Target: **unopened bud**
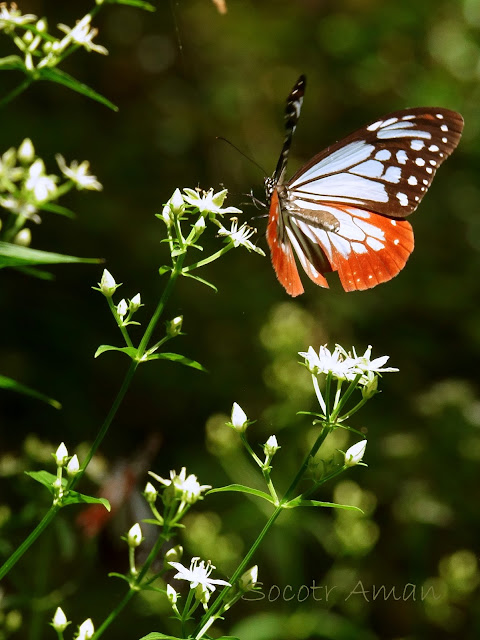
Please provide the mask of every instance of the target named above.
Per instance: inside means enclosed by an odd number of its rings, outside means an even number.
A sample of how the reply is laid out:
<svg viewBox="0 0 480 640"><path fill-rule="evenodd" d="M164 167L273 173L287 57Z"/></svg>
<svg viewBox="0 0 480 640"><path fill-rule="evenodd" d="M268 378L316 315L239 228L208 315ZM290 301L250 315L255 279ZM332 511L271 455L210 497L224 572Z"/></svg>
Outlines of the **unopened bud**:
<svg viewBox="0 0 480 640"><path fill-rule="evenodd" d="M253 589L257 583L258 579L258 566L256 565L249 569L240 577L238 585L241 591L248 591Z"/></svg>
<svg viewBox="0 0 480 640"><path fill-rule="evenodd" d="M39 32L43 32L47 30L47 22L45 18L41 18L43 19L38 20L36 24L36 28Z"/></svg>
<svg viewBox="0 0 480 640"><path fill-rule="evenodd" d="M363 398L367 400L374 396L377 392L378 386L378 376L369 371L368 377L368 381L362 386L361 392Z"/></svg>
<svg viewBox="0 0 480 640"><path fill-rule="evenodd" d="M168 337L171 338L178 336L181 332L182 327L183 323L183 316L178 316L166 323L166 332Z"/></svg>
<svg viewBox="0 0 480 640"><path fill-rule="evenodd" d="M142 306L140 293L137 293L129 302L129 307L130 313L134 313Z"/></svg>
<svg viewBox="0 0 480 640"><path fill-rule="evenodd" d="M176 216L181 216L185 209L185 203L183 199L182 195L178 187L174 192L168 203L170 207L172 214Z"/></svg>
<svg viewBox="0 0 480 640"><path fill-rule="evenodd" d="M56 631L62 633L71 622L68 622L65 614L61 608L57 607L51 624Z"/></svg>
<svg viewBox="0 0 480 640"><path fill-rule="evenodd" d="M178 594L175 590L171 585L167 584L166 592L167 594L167 599L169 600L170 604L175 605L178 599Z"/></svg>
<svg viewBox="0 0 480 640"><path fill-rule="evenodd" d="M278 444L277 440L275 435L271 435L263 447L266 456L270 459L273 457L280 447Z"/></svg>
<svg viewBox="0 0 480 640"><path fill-rule="evenodd" d="M148 503L152 503L152 504L156 501L158 494L157 490L156 489L153 485L152 483L148 482L145 487L144 493L145 499L146 499Z"/></svg>
<svg viewBox="0 0 480 640"><path fill-rule="evenodd" d="M29 138L25 138L22 142L19 147L17 152L18 158L22 163L29 164L33 162L35 155L35 150L32 142Z"/></svg>
<svg viewBox="0 0 480 640"><path fill-rule="evenodd" d="M80 467L78 458L76 454L74 454L74 455L70 460L67 465L66 469L69 476L73 476L77 474L79 471Z"/></svg>
<svg viewBox="0 0 480 640"><path fill-rule="evenodd" d="M181 559L183 555L183 548L181 545L177 545L169 549L165 555L165 561L166 563L175 562L179 562Z"/></svg>
<svg viewBox="0 0 480 640"><path fill-rule="evenodd" d="M243 410L235 401L232 406L231 419L231 426L236 430L240 432L244 432L248 425L248 421L246 413Z"/></svg>
<svg viewBox="0 0 480 640"><path fill-rule="evenodd" d="M99 284L100 289L103 294L107 297L112 297L116 290L117 286L115 281L113 277L107 269L104 269L101 280Z"/></svg>
<svg viewBox="0 0 480 640"><path fill-rule="evenodd" d="M141 528L139 523L132 526L127 535L127 541L128 545L132 548L136 548L141 544L142 540L142 533Z"/></svg>
<svg viewBox="0 0 480 640"><path fill-rule="evenodd" d="M367 440L362 440L353 445L349 448L345 454L345 461L344 463L347 467L354 466L361 462L365 452Z"/></svg>
<svg viewBox="0 0 480 640"><path fill-rule="evenodd" d="M79 628L78 634L76 640L91 640L95 632L94 626L92 620L89 618L82 623Z"/></svg>
<svg viewBox="0 0 480 640"><path fill-rule="evenodd" d="M62 442L57 449L54 455L55 460L56 464L58 467L62 467L66 465L68 458L68 451L64 443Z"/></svg>
<svg viewBox="0 0 480 640"><path fill-rule="evenodd" d="M14 238L13 241L17 246L21 246L28 247L31 243L32 238L30 229L25 227L18 232Z"/></svg>
<svg viewBox="0 0 480 640"><path fill-rule="evenodd" d="M126 315L128 310L128 306L126 300L122 299L118 304L116 308L118 316L122 319L123 319L125 315Z"/></svg>

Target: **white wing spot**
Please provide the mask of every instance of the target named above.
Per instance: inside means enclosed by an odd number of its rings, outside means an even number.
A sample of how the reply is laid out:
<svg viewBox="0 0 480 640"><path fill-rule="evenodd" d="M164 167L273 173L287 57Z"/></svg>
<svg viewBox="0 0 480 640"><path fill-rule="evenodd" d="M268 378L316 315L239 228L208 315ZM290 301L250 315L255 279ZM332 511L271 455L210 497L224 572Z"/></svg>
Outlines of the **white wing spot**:
<svg viewBox="0 0 480 640"><path fill-rule="evenodd" d="M406 164L408 157L405 151L403 150L399 150L396 154L397 162L398 160L399 164Z"/></svg>
<svg viewBox="0 0 480 640"><path fill-rule="evenodd" d="M449 140L445 137L442 137L442 141L445 145L448 141Z"/></svg>
<svg viewBox="0 0 480 640"><path fill-rule="evenodd" d="M373 123L367 127L367 130L372 131L374 131L384 124L381 120L374 123Z"/></svg>
<svg viewBox="0 0 480 640"><path fill-rule="evenodd" d="M448 126L444 124L445 125L441 125L440 129L443 131L448 131Z"/></svg>
<svg viewBox="0 0 480 640"><path fill-rule="evenodd" d="M436 166L437 162L434 160L430 160L429 162L432 166Z"/></svg>
<svg viewBox="0 0 480 640"><path fill-rule="evenodd" d="M384 249L384 244L377 239L376 238L368 237L366 241L366 242L373 250L378 251Z"/></svg>
<svg viewBox="0 0 480 640"><path fill-rule="evenodd" d="M430 182L426 179L423 179L423 183L424 185L428 185L429 183Z"/></svg>
<svg viewBox="0 0 480 640"><path fill-rule="evenodd" d="M419 140L412 140L410 144L411 149L418 151L422 149L425 145L425 144L423 141Z"/></svg>
<svg viewBox="0 0 480 640"><path fill-rule="evenodd" d="M428 149L429 151L433 152L437 152L439 151L439 147L436 145L430 145Z"/></svg>
<svg viewBox="0 0 480 640"><path fill-rule="evenodd" d="M389 182L393 183L397 183L400 181L401 177L401 170L399 167L391 166L389 166L383 177L383 179Z"/></svg>
<svg viewBox="0 0 480 640"><path fill-rule="evenodd" d="M413 185L417 185L418 183L418 181L416 177L412 175L408 179L408 184Z"/></svg>
<svg viewBox="0 0 480 640"><path fill-rule="evenodd" d="M382 127L387 127L397 122L398 122L398 118L394 117L392 117L386 120L382 123Z"/></svg>
<svg viewBox="0 0 480 640"><path fill-rule="evenodd" d="M438 113L437 112L436 117L439 119L443 119L444 117L442 114Z"/></svg>
<svg viewBox="0 0 480 640"><path fill-rule="evenodd" d="M415 115L406 115L402 117L402 120L411 120L415 118Z"/></svg>
<svg viewBox="0 0 480 640"><path fill-rule="evenodd" d="M408 204L408 198L406 194L402 192L398 192L396 195L397 198L402 206L407 206Z"/></svg>
<svg viewBox="0 0 480 640"><path fill-rule="evenodd" d="M358 175L367 177L372 178L377 178L381 176L383 172L384 167L382 163L376 160L368 160L359 164L355 167L349 171Z"/></svg>
<svg viewBox="0 0 480 640"><path fill-rule="evenodd" d="M430 167L426 167L426 172L430 174L434 173L433 172L433 169Z"/></svg>
<svg viewBox="0 0 480 640"><path fill-rule="evenodd" d="M398 245L399 243L399 239L394 239L393 244Z"/></svg>
<svg viewBox="0 0 480 640"><path fill-rule="evenodd" d="M369 275L368 278L369 280L373 278L373 275Z"/></svg>
<svg viewBox="0 0 480 640"><path fill-rule="evenodd" d="M444 157L444 153L441 153L439 154L442 159Z"/></svg>
<svg viewBox="0 0 480 640"><path fill-rule="evenodd" d="M419 201L419 196L415 196L415 201L419 202L417 201Z"/></svg>
<svg viewBox="0 0 480 640"><path fill-rule="evenodd" d="M419 157L420 158L416 158L415 163L419 166L424 166L425 164L425 160L423 158Z"/></svg>
<svg viewBox="0 0 480 640"><path fill-rule="evenodd" d="M393 226L396 226L396 220L393 220L392 218L391 223Z"/></svg>
<svg viewBox="0 0 480 640"><path fill-rule="evenodd" d="M389 160L391 156L391 152L387 149L381 149L375 154L374 158L377 160L382 161Z"/></svg>

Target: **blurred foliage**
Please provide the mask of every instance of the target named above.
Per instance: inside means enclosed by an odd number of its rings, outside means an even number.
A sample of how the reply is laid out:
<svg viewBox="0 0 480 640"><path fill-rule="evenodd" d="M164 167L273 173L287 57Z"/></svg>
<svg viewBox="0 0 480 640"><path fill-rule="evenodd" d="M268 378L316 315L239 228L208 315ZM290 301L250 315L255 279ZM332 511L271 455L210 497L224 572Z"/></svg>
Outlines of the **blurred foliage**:
<svg viewBox="0 0 480 640"><path fill-rule="evenodd" d="M125 6L108 6L98 15L99 41L111 54L104 59L82 52L65 62L65 70L102 93L121 108L118 114L54 84L38 83L3 110L2 150L30 137L46 163L59 151L67 158L88 159L105 190L86 199L71 191L65 205L80 214L75 221L50 217L32 228L33 248L103 258L115 277L152 309L160 286L156 270L166 257L159 242L164 229L154 217L176 186L228 187L231 205L242 206L263 237L265 222L248 202L250 189L262 199L262 173L216 136L227 137L272 173L281 145L284 101L299 73L306 73L309 85L289 164L291 172L321 149L377 116L408 106L437 105L459 110L467 121L460 147L441 170L418 212L412 216L417 248L398 278L367 292L344 294L334 273L329 291L307 283L304 297L288 301L267 260L241 251L229 254L221 270L205 268L205 277L217 284L218 295L188 280L179 284L168 316L184 315L182 352L205 365L208 375L162 361L143 366L88 478L92 484L148 442L152 434L161 434L162 446L148 466L163 476L184 465L204 483L220 486L227 479L247 483L251 471L230 432L220 428L235 399L256 422L250 437L260 444L275 432L282 447L275 460L280 483L286 485L312 437L309 422L295 413L315 407L307 373L297 365L297 352L326 342L374 348L374 355L388 354L401 373L385 378L382 394L359 415L354 425L368 434L367 468L356 468L323 495L362 506L366 515L305 509L300 519L285 513L257 556L265 598L236 607L216 631L254 640L381 640L473 639L480 635L478 545L480 525L480 403L477 368L480 349L480 187L480 5L477 0L323 0L226 0L227 13L211 0L169 0L149 15ZM55 267L55 282L38 281L13 271L2 272L0 372L60 400L64 409L59 413L33 400L2 392L0 407L0 555L5 558L42 516L45 496L21 471L45 466L45 453L64 440L71 451L94 438L116 392L126 361L115 352L93 361L96 346L117 338L103 299L90 289L101 277L98 266ZM98 538L86 540L77 526L75 510L66 511L9 576L0 593L0 636L31 640L53 637L46 623L59 603L76 625L89 616L98 624L117 602L124 586L106 577L108 571L123 571L127 557L118 537L139 517L134 494ZM190 555L205 554L227 575L263 525L267 512L256 501L216 494L191 513L183 543ZM159 627L172 632L167 610L159 611L158 599L142 595L104 637L136 638ZM24 0L21 12L48 16L49 24L71 24L92 6L85 1ZM0 74L2 96L17 85L20 78L13 72ZM293 600L268 594L273 586L292 587ZM326 588L307 598L300 588L313 583ZM353 442L340 432L334 446L344 448ZM9 55L9 41L0 37L0 55Z"/></svg>

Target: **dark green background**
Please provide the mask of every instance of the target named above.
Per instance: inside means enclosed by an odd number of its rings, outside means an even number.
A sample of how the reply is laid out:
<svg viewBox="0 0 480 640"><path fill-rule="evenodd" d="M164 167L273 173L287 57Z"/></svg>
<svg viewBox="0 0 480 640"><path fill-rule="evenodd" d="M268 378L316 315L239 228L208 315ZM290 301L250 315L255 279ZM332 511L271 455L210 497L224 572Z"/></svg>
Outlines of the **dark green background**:
<svg viewBox="0 0 480 640"><path fill-rule="evenodd" d="M479 529L480 400L478 396L480 200L478 178L480 167L480 6L477 1L307 0L227 1L228 14L220 15L210 0L159 2L156 14L110 5L99 12L97 41L110 49L108 57L80 51L65 62L64 69L119 105L119 114L61 87L42 82L2 110L2 152L28 136L53 172L55 153L89 162L104 187L103 193L72 193L63 202L79 214L74 222L48 214L33 232L34 248L105 259L126 297L142 293L141 321L148 319L163 284L155 272L167 258L160 240L165 229L154 216L176 187L229 188L228 204L244 208L244 219L259 228L259 244L266 250L264 218L248 203L250 190L263 199L263 173L215 136L225 136L272 173L282 144L284 99L301 72L308 76L307 92L290 159L290 173L324 147L387 112L411 106L441 106L461 111L467 124L458 150L440 171L419 210L411 217L417 246L405 269L392 281L367 292L345 294L333 273L328 291L307 283L305 296L290 300L276 280L268 259L239 249L203 271L219 287L218 295L192 281L181 281L168 308L168 318L183 313L185 333L174 348L204 364L208 375L160 361L143 366L100 452L110 468L148 446L150 434L161 433L162 445L139 476L142 489L147 467L164 476L184 465L203 482L218 486L232 481L252 481L240 451L222 452L211 443L235 400L258 422L251 429L252 443L262 443L274 432L283 446L276 458L278 485L286 486L313 435L310 425L295 411L316 409L307 375L297 364L296 352L328 342L389 355L401 373L388 375L381 381L382 393L351 421L368 435L367 468L356 468L324 491L323 497L363 505L365 520L321 510L285 514L256 558L266 594L271 586L328 585L335 588L329 601L243 602L217 630L246 640L353 639L358 640L476 639L480 631L477 564ZM54 282L39 281L9 270L1 273L0 371L61 400L62 412L5 392L0 402L0 503L10 505L11 515L0 530L2 557L27 535L41 515L47 497L20 473L23 468L45 467L43 443L65 441L70 450L93 440L129 363L118 353L92 360L99 343L121 343L102 296L91 290L102 270L92 265L54 268ZM123 594L123 584L106 577L107 572L125 570L126 552L117 537L144 514L126 512L94 542L82 539L73 510L66 510L7 578L2 608L21 610L25 625L15 638L54 637L45 624L59 603L75 626L90 615L97 626ZM186 554L208 557L227 575L263 525L267 513L241 496L211 496L191 513L185 538ZM104 637L135 639L152 630L176 633L167 609L154 598L138 599ZM22 2L21 11L48 16L49 24L72 23L92 6L77 2ZM397 598L409 582L416 586L416 599L371 598L372 585L396 588ZM2 96L22 79L10 72L0 75ZM433 584L439 600L421 601L420 587ZM331 446L345 449L354 441L339 433ZM345 598L360 580L371 601L358 594ZM10 41L2 35L0 55L11 53ZM91 478L83 490L97 490ZM212 233L207 246L219 245ZM205 447L205 424L210 435Z"/></svg>

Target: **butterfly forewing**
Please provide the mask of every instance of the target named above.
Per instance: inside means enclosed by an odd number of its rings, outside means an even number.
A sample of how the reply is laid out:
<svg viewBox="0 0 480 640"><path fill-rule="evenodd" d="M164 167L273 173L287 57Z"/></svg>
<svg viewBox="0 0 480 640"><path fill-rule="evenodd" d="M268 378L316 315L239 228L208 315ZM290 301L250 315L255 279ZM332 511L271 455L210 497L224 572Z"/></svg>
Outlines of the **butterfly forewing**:
<svg viewBox="0 0 480 640"><path fill-rule="evenodd" d="M318 286L329 287L323 273L337 271L345 291L368 289L392 278L403 268L414 246L413 233L409 223L402 219L415 210L431 183L438 167L454 150L461 136L464 121L458 113L442 108L417 108L394 112L362 128L318 154L287 182L283 182L289 150L303 99L305 79L302 75L287 100L285 143L273 178L266 180L267 194L270 198L270 211L267 236L277 277L290 295L299 295L303 290L294 257L294 251L306 273Z"/></svg>

